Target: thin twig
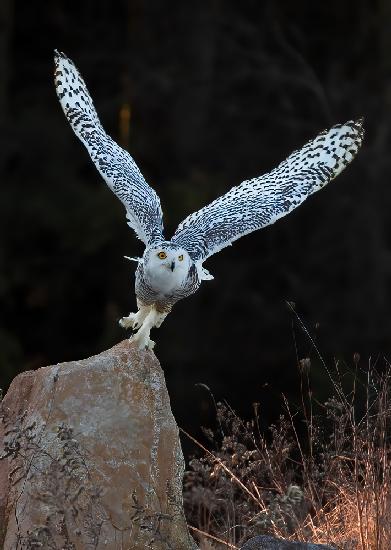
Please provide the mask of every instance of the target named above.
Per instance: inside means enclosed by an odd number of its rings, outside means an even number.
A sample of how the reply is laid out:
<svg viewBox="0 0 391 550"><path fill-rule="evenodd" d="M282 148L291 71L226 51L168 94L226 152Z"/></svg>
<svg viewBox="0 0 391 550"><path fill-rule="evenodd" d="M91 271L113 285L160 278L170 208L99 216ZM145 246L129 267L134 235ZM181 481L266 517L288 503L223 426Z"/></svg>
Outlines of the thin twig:
<svg viewBox="0 0 391 550"><path fill-rule="evenodd" d="M188 524L188 528L199 534L200 534L215 541L225 545L229 548L231 548L235 550L241 550L236 546L219 538L209 534L195 527Z"/></svg>
<svg viewBox="0 0 391 550"><path fill-rule="evenodd" d="M205 447L198 441L184 430L183 428L179 428L182 433L184 434L197 445L209 456L221 466L237 484L244 491L256 502L258 506L262 508L262 504L256 497L240 480L222 461L222 460L215 455Z"/></svg>

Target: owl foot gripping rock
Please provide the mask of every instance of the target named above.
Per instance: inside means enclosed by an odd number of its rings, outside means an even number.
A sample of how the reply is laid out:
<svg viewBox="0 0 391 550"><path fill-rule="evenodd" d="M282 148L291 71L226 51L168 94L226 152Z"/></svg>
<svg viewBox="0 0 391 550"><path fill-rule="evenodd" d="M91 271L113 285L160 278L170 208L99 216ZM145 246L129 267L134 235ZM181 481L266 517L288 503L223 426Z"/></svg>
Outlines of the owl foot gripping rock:
<svg viewBox="0 0 391 550"><path fill-rule="evenodd" d="M146 306L139 303L138 304L140 308L136 314L130 313L128 317L123 317L118 323L124 328L131 328L138 331L135 335L131 337L131 341L135 341L140 349L148 349L152 350L155 344L150 338L150 330L154 327L159 328L166 317L167 313L157 311L154 306Z"/></svg>
<svg viewBox="0 0 391 550"><path fill-rule="evenodd" d="M137 303L139 310L137 313L129 313L129 315L120 319L119 323L121 327L128 329L137 330L136 334L131 337L130 340L136 342L140 349L153 349L155 343L149 338L151 329L155 327L159 328L163 322L168 313L157 310L154 305L148 305L142 304L138 299Z"/></svg>
<svg viewBox="0 0 391 550"><path fill-rule="evenodd" d="M145 244L146 248L142 258L137 260L136 281L135 288L139 311L121 319L120 326L139 330L132 338L142 349L153 345L149 338L151 328L159 327L175 303L197 291L202 281L213 278L202 265L207 259L241 237L273 223L296 208L308 197L329 183L353 160L361 145L363 138L362 119L335 125L330 130L322 132L270 172L242 183L200 210L190 215L180 224L171 240L165 240L163 233L163 216L159 198L156 193L146 182L132 157L106 134L101 124L86 86L73 62L63 53L55 52L55 83L57 94L64 112L75 133L84 144L99 172L109 187L125 206L128 224Z"/></svg>

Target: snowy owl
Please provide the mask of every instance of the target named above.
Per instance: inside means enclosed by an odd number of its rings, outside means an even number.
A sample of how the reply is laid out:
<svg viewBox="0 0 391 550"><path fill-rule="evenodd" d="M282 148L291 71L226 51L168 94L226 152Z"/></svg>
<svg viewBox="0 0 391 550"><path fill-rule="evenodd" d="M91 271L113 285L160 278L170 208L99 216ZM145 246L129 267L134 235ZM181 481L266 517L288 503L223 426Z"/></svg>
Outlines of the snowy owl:
<svg viewBox="0 0 391 550"><path fill-rule="evenodd" d="M152 348L154 344L150 339L150 332L153 327L159 327L176 302L196 292L202 281L213 278L202 265L208 258L241 237L275 222L296 208L310 195L323 187L340 173L354 158L362 142L363 136L362 119L333 126L330 130L321 132L317 137L292 154L269 173L243 182L195 213L191 214L180 224L171 240L166 240L163 234L162 211L159 198L153 189L148 185L131 156L114 142L105 132L101 124L86 86L73 62L65 54L55 51L55 87L63 110L75 133L85 146L92 160L109 187L125 206L128 223L146 247L142 258L131 258L138 262L135 278L135 289L138 311L122 318L119 325L138 331L131 337L140 349Z"/></svg>

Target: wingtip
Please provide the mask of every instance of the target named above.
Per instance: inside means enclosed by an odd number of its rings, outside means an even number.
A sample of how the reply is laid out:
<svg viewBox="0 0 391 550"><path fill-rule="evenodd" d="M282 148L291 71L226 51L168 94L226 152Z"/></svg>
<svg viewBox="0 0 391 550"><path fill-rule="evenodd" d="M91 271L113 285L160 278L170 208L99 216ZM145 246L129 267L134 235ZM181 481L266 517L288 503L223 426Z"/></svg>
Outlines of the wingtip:
<svg viewBox="0 0 391 550"><path fill-rule="evenodd" d="M336 127L340 127L338 128L345 127L350 128L354 133L356 135L359 137L360 141L362 141L364 137L365 132L364 125L364 117L362 116L357 118L351 119L340 125L336 125Z"/></svg>
<svg viewBox="0 0 391 550"><path fill-rule="evenodd" d="M69 59L65 53L56 49L54 49L54 57L55 61L58 61L62 59L65 60L69 60Z"/></svg>
<svg viewBox="0 0 391 550"><path fill-rule="evenodd" d="M361 141L364 137L365 132L364 125L365 120L364 116L360 116L360 117L354 120L354 122L353 126L357 132L358 132L361 139Z"/></svg>

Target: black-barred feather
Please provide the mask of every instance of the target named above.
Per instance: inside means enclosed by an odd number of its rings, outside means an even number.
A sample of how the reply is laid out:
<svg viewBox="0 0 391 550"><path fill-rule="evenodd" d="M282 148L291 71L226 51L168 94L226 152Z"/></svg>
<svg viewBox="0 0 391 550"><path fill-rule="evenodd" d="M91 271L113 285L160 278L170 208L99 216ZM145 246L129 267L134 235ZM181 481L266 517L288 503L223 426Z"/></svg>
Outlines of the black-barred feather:
<svg viewBox="0 0 391 550"><path fill-rule="evenodd" d="M123 326L133 327L144 322L136 336L141 346L149 345L149 331L152 326L159 326L166 315L177 301L195 293L203 280L214 278L203 268L202 263L210 256L245 235L273 223L296 208L309 196L323 187L334 178L352 161L360 147L363 139L362 120L352 121L337 125L321 133L314 139L292 154L271 172L242 183L200 210L190 215L180 224L171 241L164 241L162 214L160 201L154 190L147 184L131 156L114 142L105 132L102 127L85 84L72 61L63 54L55 52L55 81L57 94L65 114L74 131L86 147L98 170L110 188L125 205L129 224L147 247L136 271L136 293L140 306L139 312L123 319ZM169 255L173 264L159 264L157 258L164 260Z"/></svg>
<svg viewBox="0 0 391 550"><path fill-rule="evenodd" d="M86 86L73 62L65 54L55 51L55 84L57 94L64 112L75 133L86 147L96 167L110 188L122 202L126 209L129 226L133 228L139 238L148 246L163 241L163 229L162 212L159 198L155 192L146 182L132 157L112 140L105 132L101 124Z"/></svg>
<svg viewBox="0 0 391 550"><path fill-rule="evenodd" d="M186 249L194 261L201 262L243 236L273 223L290 212L298 206L309 196L323 187L334 178L352 161L360 147L363 139L362 119L333 126L329 131L323 131L314 139L292 154L271 172L242 183L200 210L187 217L178 227L173 237L172 241Z"/></svg>

